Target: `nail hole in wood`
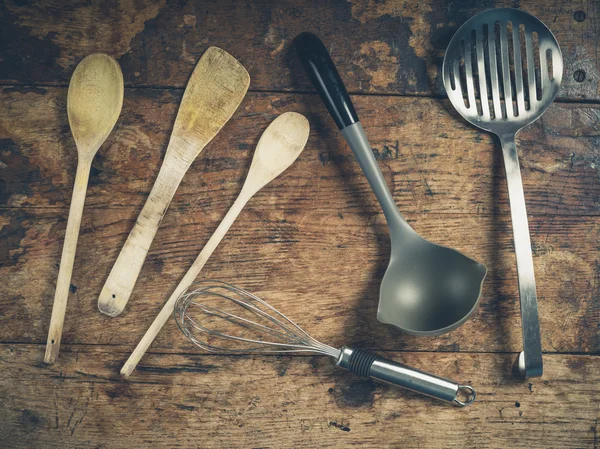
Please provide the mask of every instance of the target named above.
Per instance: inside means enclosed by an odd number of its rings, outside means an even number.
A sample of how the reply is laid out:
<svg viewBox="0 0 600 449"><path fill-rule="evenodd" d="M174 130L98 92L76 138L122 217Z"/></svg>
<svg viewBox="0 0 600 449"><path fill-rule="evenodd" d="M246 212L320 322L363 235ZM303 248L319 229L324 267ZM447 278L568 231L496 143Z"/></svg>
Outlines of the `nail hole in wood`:
<svg viewBox="0 0 600 449"><path fill-rule="evenodd" d="M573 78L574 76L575 81L579 82L583 82L585 80L586 74L583 70L576 70L574 73Z"/></svg>

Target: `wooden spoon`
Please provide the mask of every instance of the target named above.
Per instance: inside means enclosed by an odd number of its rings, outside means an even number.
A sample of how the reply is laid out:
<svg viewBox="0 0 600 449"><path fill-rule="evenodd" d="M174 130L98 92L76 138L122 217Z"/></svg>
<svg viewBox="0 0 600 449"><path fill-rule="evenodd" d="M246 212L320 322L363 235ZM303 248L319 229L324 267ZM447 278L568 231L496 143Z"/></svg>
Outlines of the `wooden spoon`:
<svg viewBox="0 0 600 449"><path fill-rule="evenodd" d="M98 307L101 312L112 317L119 315L124 309L130 297L153 239L172 199L182 179L189 167L202 150L215 136L231 117L242 101L249 87L250 79L248 72L236 59L223 50L215 47L210 47L204 54L194 70L188 83L180 106L163 164L150 194L136 222L115 263L98 299Z"/></svg>
<svg viewBox="0 0 600 449"><path fill-rule="evenodd" d="M45 356L45 363L53 363L58 356L64 319L80 226L91 164L96 152L111 132L121 112L124 93L124 84L121 69L116 60L106 54L92 54L83 59L76 68L71 79L68 92L67 107L69 123L78 150L78 164L56 288Z"/></svg>
<svg viewBox="0 0 600 449"><path fill-rule="evenodd" d="M247 178L238 197L220 224L175 290L122 368L120 373L126 377L130 375L144 354L173 312L177 298L191 285L205 264L243 208L253 195L287 169L297 158L302 151L308 139L309 133L309 122L303 115L292 112L288 112L281 115L269 125L259 140Z"/></svg>

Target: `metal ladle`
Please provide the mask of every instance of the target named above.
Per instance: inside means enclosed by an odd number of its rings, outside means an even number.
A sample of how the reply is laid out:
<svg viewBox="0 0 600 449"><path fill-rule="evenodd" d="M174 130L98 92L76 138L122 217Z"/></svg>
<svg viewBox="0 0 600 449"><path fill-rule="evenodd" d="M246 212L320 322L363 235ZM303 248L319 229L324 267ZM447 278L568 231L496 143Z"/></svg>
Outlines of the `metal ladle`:
<svg viewBox="0 0 600 449"><path fill-rule="evenodd" d="M318 37L310 33L302 33L295 40L296 49L310 78L358 161L382 208L390 230L391 240L391 255L389 265L381 285L377 317L379 321L393 325L408 333L418 335L438 335L452 330L464 323L475 310L480 298L482 286L487 270L485 266L454 250L429 242L418 235L404 219L398 209L388 188L345 87L325 47Z"/></svg>
<svg viewBox="0 0 600 449"><path fill-rule="evenodd" d="M482 12L465 22L452 38L445 55L442 71L445 88L452 103L459 113L470 123L499 137L502 147L509 195L516 256L522 321L523 349L519 356L518 363L519 370L524 377L537 377L543 374L542 353L533 260L524 195L515 140L518 131L539 118L554 100L562 80L563 62L561 52L555 37L543 23L531 15L519 10L507 8L499 8Z"/></svg>

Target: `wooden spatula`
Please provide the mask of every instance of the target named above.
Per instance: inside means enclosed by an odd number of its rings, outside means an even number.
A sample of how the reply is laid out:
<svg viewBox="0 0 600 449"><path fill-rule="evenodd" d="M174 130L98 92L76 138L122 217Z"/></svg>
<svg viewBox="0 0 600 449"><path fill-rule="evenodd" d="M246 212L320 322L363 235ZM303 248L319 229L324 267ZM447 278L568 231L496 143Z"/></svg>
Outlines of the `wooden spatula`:
<svg viewBox="0 0 600 449"><path fill-rule="evenodd" d="M194 70L188 83L180 106L163 164L150 194L136 222L115 263L98 299L98 307L101 312L110 316L117 316L123 311L130 297L153 239L164 215L186 171L205 146L210 142L231 117L242 101L249 87L250 79L248 72L238 61L222 49L211 47L204 54Z"/></svg>
<svg viewBox="0 0 600 449"><path fill-rule="evenodd" d="M166 303L121 370L121 374L126 377L130 375L167 320L173 313L175 303L179 296L191 285L250 198L289 167L297 158L303 150L308 139L310 130L308 121L303 115L292 112L287 112L279 116L267 127L258 144L246 180L238 197L218 227Z"/></svg>
<svg viewBox="0 0 600 449"><path fill-rule="evenodd" d="M92 54L83 59L76 68L72 76L68 91L67 108L69 123L78 150L78 163L56 288L46 349L45 363L53 363L58 356L78 237L91 165L96 152L111 132L120 114L123 102L124 90L123 76L119 64L111 57L104 54Z"/></svg>

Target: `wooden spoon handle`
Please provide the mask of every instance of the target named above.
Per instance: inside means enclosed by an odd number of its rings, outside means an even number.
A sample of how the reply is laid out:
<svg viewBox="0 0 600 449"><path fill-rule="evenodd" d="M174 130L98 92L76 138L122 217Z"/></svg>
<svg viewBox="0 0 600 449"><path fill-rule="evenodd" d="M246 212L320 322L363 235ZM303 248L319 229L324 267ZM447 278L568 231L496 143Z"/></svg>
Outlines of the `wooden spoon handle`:
<svg viewBox="0 0 600 449"><path fill-rule="evenodd" d="M91 163L79 161L75 180L62 253L53 306L44 360L47 364L54 363L59 353L61 338L73 267L85 199Z"/></svg>
<svg viewBox="0 0 600 449"><path fill-rule="evenodd" d="M194 281L204 266L207 261L223 238L252 195L245 193L243 189L240 194L209 240L161 310L122 368L121 375L128 377L133 371L164 325L173 313L174 307L177 299Z"/></svg>
<svg viewBox="0 0 600 449"><path fill-rule="evenodd" d="M168 156L171 152L167 151L166 159L161 168L155 183L145 204L118 257L102 290L98 300L98 307L100 312L113 317L119 315L124 309L130 297L152 242L169 205L182 179L190 164Z"/></svg>

